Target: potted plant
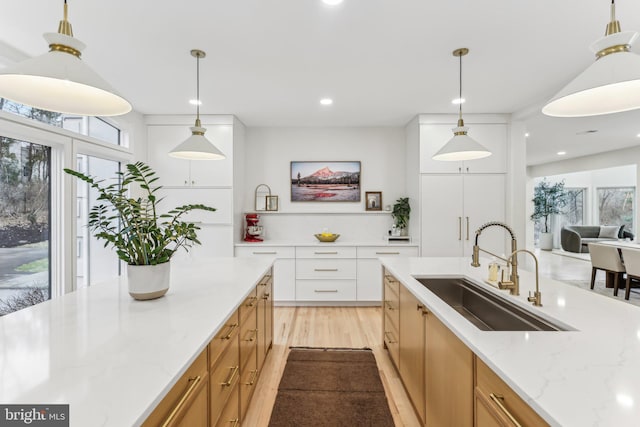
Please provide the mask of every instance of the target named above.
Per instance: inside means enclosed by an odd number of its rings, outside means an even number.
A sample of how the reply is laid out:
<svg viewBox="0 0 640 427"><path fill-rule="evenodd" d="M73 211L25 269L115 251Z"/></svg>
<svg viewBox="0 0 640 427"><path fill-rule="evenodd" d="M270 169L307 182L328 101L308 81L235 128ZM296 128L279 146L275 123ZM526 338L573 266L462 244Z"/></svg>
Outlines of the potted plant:
<svg viewBox="0 0 640 427"><path fill-rule="evenodd" d="M410 198L406 197L397 199L397 200L393 206L392 215L394 222L395 229L399 231L401 235L406 235L408 234L407 230L410 217L411 208L409 203L409 199Z"/></svg>
<svg viewBox="0 0 640 427"><path fill-rule="evenodd" d="M90 211L88 225L97 239L105 240L105 246L113 246L119 259L127 263L127 270L129 293L133 298L143 300L162 297L169 289L170 258L180 248L187 250L195 244L200 244L196 232L200 228L192 223L180 220L187 212L194 210L214 211L217 209L200 204L189 204L177 207L164 214L158 214L157 205L162 199L158 199L156 194L162 187L152 185L158 179L152 169L142 162L125 165L126 171L117 173L119 181L108 185L102 185L103 181L70 169L64 169L66 173L76 177L95 189L99 195L97 200L106 202L92 207ZM128 186L133 183L137 184L144 193L143 197L133 198L128 196Z"/></svg>
<svg viewBox="0 0 640 427"><path fill-rule="evenodd" d="M541 250L551 250L553 247L553 234L549 230L551 215L561 213L567 202L567 197L564 188L564 181L552 184L543 179L534 189L534 197L532 200L534 204L534 211L530 218L535 221L544 219L543 232L541 230L539 244Z"/></svg>

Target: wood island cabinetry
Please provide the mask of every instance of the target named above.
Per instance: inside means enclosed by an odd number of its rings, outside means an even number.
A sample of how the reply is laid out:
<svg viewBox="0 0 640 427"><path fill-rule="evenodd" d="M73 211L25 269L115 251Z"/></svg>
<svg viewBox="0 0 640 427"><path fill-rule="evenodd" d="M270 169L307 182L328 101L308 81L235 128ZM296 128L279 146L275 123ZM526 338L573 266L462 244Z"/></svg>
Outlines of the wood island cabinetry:
<svg viewBox="0 0 640 427"><path fill-rule="evenodd" d="M428 426L484 427L545 426L549 425L462 342L459 338L388 271L384 270L383 342L398 372L416 413L422 424Z"/></svg>

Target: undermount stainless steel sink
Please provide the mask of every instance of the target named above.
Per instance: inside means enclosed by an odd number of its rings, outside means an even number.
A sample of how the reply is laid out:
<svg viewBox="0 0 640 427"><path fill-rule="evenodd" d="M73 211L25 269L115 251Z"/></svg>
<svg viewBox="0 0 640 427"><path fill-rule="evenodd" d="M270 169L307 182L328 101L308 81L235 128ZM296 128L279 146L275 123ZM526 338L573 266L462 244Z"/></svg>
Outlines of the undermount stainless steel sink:
<svg viewBox="0 0 640 427"><path fill-rule="evenodd" d="M518 306L484 289L480 286L464 278L416 278L418 281L478 328L487 331L565 331L570 329L553 323Z"/></svg>

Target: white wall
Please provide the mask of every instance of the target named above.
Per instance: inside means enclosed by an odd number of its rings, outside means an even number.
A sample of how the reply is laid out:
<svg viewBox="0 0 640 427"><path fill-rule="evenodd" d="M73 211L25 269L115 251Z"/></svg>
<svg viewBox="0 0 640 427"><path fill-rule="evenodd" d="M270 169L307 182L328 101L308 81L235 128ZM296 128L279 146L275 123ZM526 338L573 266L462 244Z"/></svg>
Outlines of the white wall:
<svg viewBox="0 0 640 427"><path fill-rule="evenodd" d="M258 184L268 184L273 194L279 196L279 213L261 215L267 239L301 241L313 239L312 234L319 232L325 227L342 235L341 240L356 240L360 241L381 240L393 222L389 213L373 213L365 211L364 196L365 191L382 191L382 206L391 205L400 197L405 197L405 137L403 128L246 128L244 196L243 212L251 212L254 208L254 190ZM290 202L290 161L361 161L361 202Z"/></svg>

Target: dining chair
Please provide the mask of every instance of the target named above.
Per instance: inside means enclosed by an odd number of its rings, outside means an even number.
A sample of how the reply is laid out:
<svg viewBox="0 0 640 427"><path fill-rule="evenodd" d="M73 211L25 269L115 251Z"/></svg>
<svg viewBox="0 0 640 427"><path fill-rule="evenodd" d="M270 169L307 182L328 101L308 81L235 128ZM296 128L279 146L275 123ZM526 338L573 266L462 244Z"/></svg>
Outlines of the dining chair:
<svg viewBox="0 0 640 427"><path fill-rule="evenodd" d="M589 243L589 250L592 266L592 271L590 288L594 289L595 278L597 270L601 270L605 271L605 274L612 274L614 278L614 296L617 296L619 287L620 277L624 274L626 270L619 253L618 249L614 246L604 245L593 243Z"/></svg>
<svg viewBox="0 0 640 427"><path fill-rule="evenodd" d="M630 295L631 282L634 280L640 280L640 250L628 248L621 248L622 254L627 275L626 282L625 299L628 300Z"/></svg>

